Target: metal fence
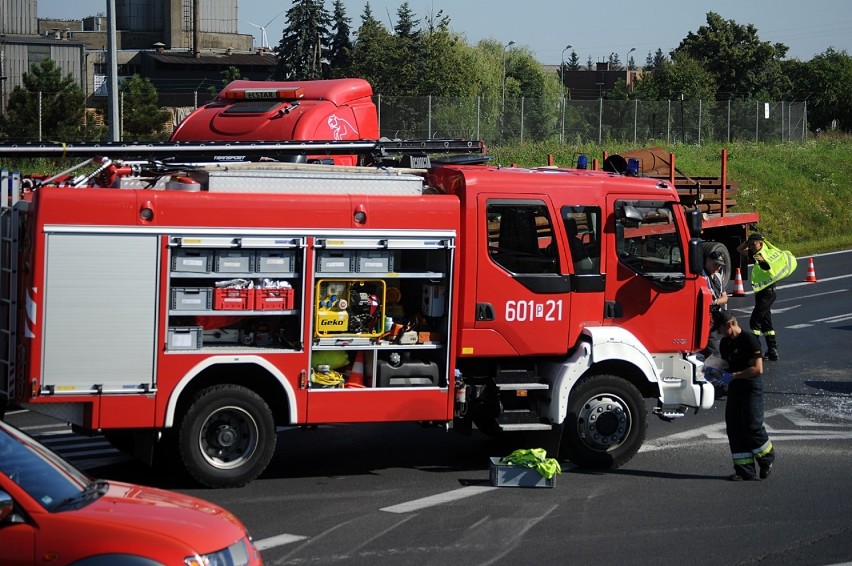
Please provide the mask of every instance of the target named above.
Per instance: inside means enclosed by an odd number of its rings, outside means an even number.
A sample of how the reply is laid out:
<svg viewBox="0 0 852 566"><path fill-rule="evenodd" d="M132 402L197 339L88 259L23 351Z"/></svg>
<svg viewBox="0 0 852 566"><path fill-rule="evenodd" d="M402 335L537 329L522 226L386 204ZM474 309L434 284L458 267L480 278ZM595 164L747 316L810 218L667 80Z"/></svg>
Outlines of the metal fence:
<svg viewBox="0 0 852 566"><path fill-rule="evenodd" d="M807 140L807 103L779 101L692 101L588 100L516 98L501 98L399 97L375 95L374 99L378 110L380 136L391 138L411 139L462 138L483 140L489 143L509 143L543 141L554 141L571 144L624 142L636 144L652 141L664 141L668 144L743 141L766 142L794 142ZM188 98L185 106L170 107L173 115L172 125L176 125L195 108L210 101L214 97L208 92L181 93L180 98ZM41 141L40 111L34 118L32 141Z"/></svg>
<svg viewBox="0 0 852 566"><path fill-rule="evenodd" d="M774 142L803 141L807 139L807 102L720 101L708 102L701 101L577 100L559 99L552 101L526 98L499 100L480 98L408 97L376 96L381 135L392 138L471 138L493 142L558 141L571 144L617 142L644 143L650 140L694 144L737 141Z"/></svg>

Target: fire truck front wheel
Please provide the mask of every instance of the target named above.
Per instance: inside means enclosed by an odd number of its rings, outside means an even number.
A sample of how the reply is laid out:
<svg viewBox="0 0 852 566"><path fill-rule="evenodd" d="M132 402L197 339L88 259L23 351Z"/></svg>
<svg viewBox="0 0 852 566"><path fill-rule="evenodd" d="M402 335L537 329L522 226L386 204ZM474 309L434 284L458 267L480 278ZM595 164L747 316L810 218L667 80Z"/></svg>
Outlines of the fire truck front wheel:
<svg viewBox="0 0 852 566"><path fill-rule="evenodd" d="M206 388L196 394L180 424L178 436L178 449L185 468L198 482L209 487L238 487L246 484L263 472L273 455L276 443L276 430L271 410L261 397L249 389L235 385L227 384Z"/></svg>
<svg viewBox="0 0 852 566"><path fill-rule="evenodd" d="M571 395L568 412L563 430L560 456L568 459L580 467L589 468L617 468L630 460L638 451L644 441L647 427L647 411L643 397L637 388L625 379L611 375L591 375L577 385Z"/></svg>

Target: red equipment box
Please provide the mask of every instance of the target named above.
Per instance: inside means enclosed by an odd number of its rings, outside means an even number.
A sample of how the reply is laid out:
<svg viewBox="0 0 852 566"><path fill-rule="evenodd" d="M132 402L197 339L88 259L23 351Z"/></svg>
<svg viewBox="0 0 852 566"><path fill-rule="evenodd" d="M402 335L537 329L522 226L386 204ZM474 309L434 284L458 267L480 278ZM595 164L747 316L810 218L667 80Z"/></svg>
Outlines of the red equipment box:
<svg viewBox="0 0 852 566"><path fill-rule="evenodd" d="M214 310L254 310L254 289L236 288L214 288Z"/></svg>
<svg viewBox="0 0 852 566"><path fill-rule="evenodd" d="M294 288L255 288L254 310L290 310L294 308Z"/></svg>

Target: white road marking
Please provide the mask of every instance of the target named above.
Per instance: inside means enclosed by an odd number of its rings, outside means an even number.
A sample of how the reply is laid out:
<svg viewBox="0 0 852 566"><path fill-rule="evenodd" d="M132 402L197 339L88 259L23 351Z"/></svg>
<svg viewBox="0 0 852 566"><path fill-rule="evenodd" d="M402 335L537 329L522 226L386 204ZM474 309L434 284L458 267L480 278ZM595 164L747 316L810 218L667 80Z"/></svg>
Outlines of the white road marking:
<svg viewBox="0 0 852 566"><path fill-rule="evenodd" d="M852 313L847 313L843 314L837 315L820 319L816 319L811 322L838 322L846 320L852 318Z"/></svg>
<svg viewBox="0 0 852 566"><path fill-rule="evenodd" d="M813 285L815 282L806 282L801 282L782 285L778 285L778 289L783 289L796 287L809 285ZM852 274L847 274L843 275L820 279L816 282L824 282L839 280L848 278L852 277Z"/></svg>
<svg viewBox="0 0 852 566"><path fill-rule="evenodd" d="M849 427L842 424L822 424L809 421L807 425L802 425L804 418L794 407L787 407L776 410L765 412L764 423L772 441L789 440L819 440L852 439L852 430L794 430L778 428L773 428L767 419L778 416L783 416L797 426L820 427ZM650 452L696 446L698 444L722 443L727 442L727 438L724 421L678 433L647 442L640 448L639 452Z"/></svg>
<svg viewBox="0 0 852 566"><path fill-rule="evenodd" d="M775 303L787 302L795 300L799 300L807 298L811 298L833 294L844 293L848 291L848 289L841 289L837 290L829 291L826 292L807 295L791 298L778 299Z"/></svg>
<svg viewBox="0 0 852 566"><path fill-rule="evenodd" d="M435 495L380 509L382 511L394 513L406 513L458 500L497 489L497 487L489 486L470 486Z"/></svg>
<svg viewBox="0 0 852 566"><path fill-rule="evenodd" d="M803 323L787 326L784 328L791 329L799 329L813 326L813 323L834 323L843 322L848 320L852 320L852 313L846 313L824 318L811 320L810 323ZM773 309L772 313L780 312Z"/></svg>
<svg viewBox="0 0 852 566"><path fill-rule="evenodd" d="M802 306L797 304L789 307L775 309L775 308L771 309L773 314L776 314L785 312L801 307L799 306Z"/></svg>
<svg viewBox="0 0 852 566"><path fill-rule="evenodd" d="M261 551L296 542L309 538L305 536L286 534L282 534L253 542L257 549Z"/></svg>

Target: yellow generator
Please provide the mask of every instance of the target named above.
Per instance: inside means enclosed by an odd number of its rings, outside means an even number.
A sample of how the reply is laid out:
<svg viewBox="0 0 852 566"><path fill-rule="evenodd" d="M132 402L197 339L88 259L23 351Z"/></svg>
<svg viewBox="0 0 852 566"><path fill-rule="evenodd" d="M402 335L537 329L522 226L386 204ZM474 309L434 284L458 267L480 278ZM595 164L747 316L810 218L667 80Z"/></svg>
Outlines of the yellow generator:
<svg viewBox="0 0 852 566"><path fill-rule="evenodd" d="M322 279L317 282L315 312L315 337L357 336L362 337L379 337L384 333L385 309L385 281L379 280Z"/></svg>

